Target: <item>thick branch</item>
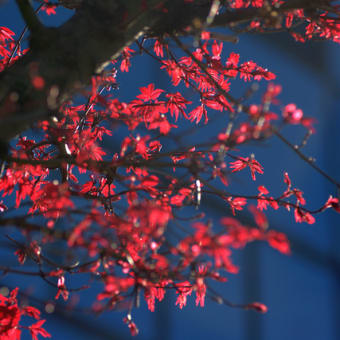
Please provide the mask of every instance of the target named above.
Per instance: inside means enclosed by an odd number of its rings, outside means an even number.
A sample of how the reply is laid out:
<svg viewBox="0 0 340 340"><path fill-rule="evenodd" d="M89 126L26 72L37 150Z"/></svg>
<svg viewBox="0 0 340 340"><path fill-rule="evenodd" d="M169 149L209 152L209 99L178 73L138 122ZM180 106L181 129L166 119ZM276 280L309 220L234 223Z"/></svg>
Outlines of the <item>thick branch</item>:
<svg viewBox="0 0 340 340"><path fill-rule="evenodd" d="M18 6L22 15L24 20L25 20L27 26L33 34L38 34L42 32L43 30L43 25L42 25L37 17L35 12L31 6L28 0L16 0Z"/></svg>
<svg viewBox="0 0 340 340"><path fill-rule="evenodd" d="M119 56L124 47L129 45L139 36L146 33L154 35L172 34L179 31L192 23L194 18L205 21L210 9L210 0L197 0L192 3L185 3L181 0L82 0L76 13L68 22L57 28L43 28L43 33L35 34L41 25L34 13L27 0L17 0L18 4L27 23L33 33L30 44L30 52L5 71L0 74L0 141L8 141L34 121L47 119L51 114L55 114L60 104L85 87L90 82L91 76L103 70L107 62ZM246 9L223 13L215 17L214 25L226 25L265 15L258 9ZM321 0L311 1L306 5L306 0L295 0L288 3L284 10L289 10L290 6L299 7L321 4ZM41 77L45 80L43 86L34 86L34 80L37 76Z"/></svg>
<svg viewBox="0 0 340 340"><path fill-rule="evenodd" d="M46 119L57 110L60 104L75 93L80 91L89 83L91 76L101 71L105 66L107 62L119 56L123 48L131 43L139 36L147 31L153 30L159 32L160 28L164 30L169 29L164 24L169 24L169 20L164 20L164 16L173 15L174 11L179 9L179 4L183 5L183 1L173 0L148 0L145 7L145 1L139 0L104 0L100 1L84 0L74 16L62 26L57 28L44 28L44 34L38 37L33 35L30 52L8 69L0 74L0 135L2 140L8 141L18 133L27 127L28 122L34 122L30 117L34 117L39 120ZM42 77L44 81L44 87L36 88L33 81L36 76ZM172 9L166 14L162 11L162 6L167 6ZM26 11L25 0L18 0ZM181 21L177 20L176 25Z"/></svg>

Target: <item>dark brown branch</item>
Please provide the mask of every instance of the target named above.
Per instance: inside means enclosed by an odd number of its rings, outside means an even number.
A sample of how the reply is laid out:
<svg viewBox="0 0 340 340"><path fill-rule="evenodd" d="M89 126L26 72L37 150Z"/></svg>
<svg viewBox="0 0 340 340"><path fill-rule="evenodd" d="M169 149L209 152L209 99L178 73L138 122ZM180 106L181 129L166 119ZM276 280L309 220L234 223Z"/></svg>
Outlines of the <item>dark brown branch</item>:
<svg viewBox="0 0 340 340"><path fill-rule="evenodd" d="M164 1L158 0L148 0L148 9L141 11L141 1L130 1L130 6L126 5L129 1L123 1L104 0L100 2L94 2L90 0L84 1L82 6L70 20L58 28L46 29L44 34L31 41L31 51L0 75L0 112L1 120L0 131L1 139L7 141L26 128L33 120L24 118L28 113L37 116L39 120L46 119L57 110L59 105L74 94L80 91L89 83L91 76L105 68L106 62L119 56L123 48L131 43L150 26L156 26L162 18L162 12L156 7ZM39 75L44 79L45 85L43 89L38 89L32 86L32 80L35 75ZM54 101L48 99L57 92L58 94ZM9 121L16 122L10 125Z"/></svg>
<svg viewBox="0 0 340 340"><path fill-rule="evenodd" d="M31 41L30 52L5 71L0 74L0 135L2 141L8 141L26 128L34 121L46 119L57 112L60 104L85 88L94 74L99 73L105 68L109 61L118 57L125 46L130 45L138 37L144 34L148 36L162 36L166 34L179 34L195 20L204 23L209 13L211 1L202 0L184 4L182 0L105 0L99 1L83 0L76 13L69 21L57 28L44 28L44 34L34 34ZM230 26L259 17L264 18L268 17L271 9L241 9L226 12L215 16L214 21L210 26ZM291 1L280 7L272 9L281 13L296 8L307 8L313 10L329 2L318 0L313 1L297 0ZM40 32L41 25L29 4L26 0L17 0L26 21L32 31ZM38 75L44 79L44 87L37 89L32 84L32 79ZM24 118L34 114L37 119ZM51 95L56 97L51 101Z"/></svg>
<svg viewBox="0 0 340 340"><path fill-rule="evenodd" d="M27 26L33 35L38 35L43 33L44 27L39 20L36 15L36 13L33 9L28 0L16 0L16 2L19 8L24 20L25 21Z"/></svg>

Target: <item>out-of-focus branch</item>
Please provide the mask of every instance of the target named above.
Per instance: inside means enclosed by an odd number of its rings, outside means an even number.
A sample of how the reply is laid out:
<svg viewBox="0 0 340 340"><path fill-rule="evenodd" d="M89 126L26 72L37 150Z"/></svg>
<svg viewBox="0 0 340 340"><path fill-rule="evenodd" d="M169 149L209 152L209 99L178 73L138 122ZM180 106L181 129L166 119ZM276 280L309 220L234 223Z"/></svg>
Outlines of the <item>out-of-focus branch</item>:
<svg viewBox="0 0 340 340"><path fill-rule="evenodd" d="M25 119L26 115L39 112L37 120L43 120L56 113L60 105L73 95L82 91L89 83L92 76L101 72L111 60L117 58L121 53L124 47L129 45L142 35L157 37L166 34L181 34L185 28L198 21L205 22L210 10L210 1L202 0L184 4L182 0L105 0L99 1L83 0L77 9L75 14L71 19L61 26L56 28L43 28L27 0L17 0L22 13L32 33L30 52L6 70L0 74L0 135L2 141L8 141L34 121L30 119ZM312 1L297 0L290 1L278 8L256 9L236 9L215 15L213 21L209 26L231 26L257 18L265 18L271 15L272 11L283 12L296 8L315 9L330 2L319 0ZM35 86L33 81L36 76L43 79L42 86Z"/></svg>
<svg viewBox="0 0 340 340"><path fill-rule="evenodd" d="M41 23L37 17L35 12L30 4L28 0L16 0L16 2L25 21L28 27L32 34L39 34L43 32L44 27Z"/></svg>

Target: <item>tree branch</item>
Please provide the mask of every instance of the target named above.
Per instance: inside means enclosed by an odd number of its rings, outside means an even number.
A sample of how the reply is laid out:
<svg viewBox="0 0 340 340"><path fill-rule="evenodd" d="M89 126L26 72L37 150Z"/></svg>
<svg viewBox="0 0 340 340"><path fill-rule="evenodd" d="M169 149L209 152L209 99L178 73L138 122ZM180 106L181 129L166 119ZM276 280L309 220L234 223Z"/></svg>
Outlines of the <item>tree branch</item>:
<svg viewBox="0 0 340 340"><path fill-rule="evenodd" d="M44 27L41 23L37 17L35 12L30 4L28 0L16 0L16 2L25 21L32 34L33 35L37 35L41 34L44 28Z"/></svg>
<svg viewBox="0 0 340 340"><path fill-rule="evenodd" d="M57 111L61 104L84 89L89 83L92 76L99 73L105 68L109 61L118 57L121 53L124 47L129 45L141 35L159 36L181 32L196 19L205 22L210 10L210 1L201 0L190 3L184 3L180 0L83 0L75 15L63 25L57 28L43 28L44 34L36 34L31 41L30 51L13 65L0 74L0 143L8 141L20 132L27 128L33 120L25 118L32 114L38 116L40 120L46 119ZM264 17L269 14L263 13L258 9L241 9L216 15L211 26L222 26L234 24L260 16ZM38 20L27 0L16 0L26 21L32 32L41 32L42 25ZM311 1L299 0L294 0L275 10L286 11L292 8L298 8L315 6L324 2L320 0ZM44 83L43 88L35 88L33 80L35 76L43 77ZM51 101L51 95L56 97Z"/></svg>
<svg viewBox="0 0 340 340"><path fill-rule="evenodd" d="M46 119L55 112L60 104L82 89L89 83L91 76L100 71L105 67L107 61L118 57L124 47L130 44L150 27L155 27L162 19L162 13L157 7L164 1L158 0L149 0L147 9L140 11L141 7L131 0L135 5L126 16L127 7L122 1L104 0L98 3L91 0L84 1L83 5L71 19L62 26L52 29L47 29L43 36L31 42L31 51L8 69L0 74L0 121L11 120L16 120L16 124L1 124L0 131L1 139L7 141L27 127L27 119L22 119L27 114L31 114L35 112L43 112L41 119ZM32 80L35 75L41 76L44 80L44 87L38 89L32 86ZM48 100L52 93L56 93L57 88L58 95L54 101ZM21 2L23 8L27 9L24 2ZM48 103L55 102L53 106ZM142 4L142 0L137 2Z"/></svg>

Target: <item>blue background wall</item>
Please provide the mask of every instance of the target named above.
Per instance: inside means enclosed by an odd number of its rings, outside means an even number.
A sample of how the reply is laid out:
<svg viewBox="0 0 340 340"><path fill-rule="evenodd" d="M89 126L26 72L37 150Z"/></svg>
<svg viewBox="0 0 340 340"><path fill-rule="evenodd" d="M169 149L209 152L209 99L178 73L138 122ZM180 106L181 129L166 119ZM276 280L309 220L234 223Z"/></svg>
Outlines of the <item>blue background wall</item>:
<svg viewBox="0 0 340 340"><path fill-rule="evenodd" d="M163 303L157 305L155 313L149 313L144 305L133 313L141 332L139 339L171 340L194 339L263 340L300 339L317 340L321 339L340 340L340 216L331 210L317 217L316 225L294 224L292 215L285 212L270 215L270 227L286 233L292 244L292 256L284 256L265 245L256 243L235 254L235 262L241 266L240 275L231 276L226 284L216 286L220 293L231 301L243 303L260 300L269 306L269 312L264 315L230 308L207 301L207 306L203 309L194 306L194 298L190 299L187 307L181 310L174 306L175 297L169 294ZM300 45L284 35L257 36L243 35L237 45L225 45L225 56L233 51L241 54L241 61L252 60L277 74L276 82L283 86L281 101L286 104L293 102L304 111L306 115L315 117L318 121L316 134L312 136L304 152L316 158L318 165L340 182L339 166L340 126L339 116L340 102L340 45L322 42ZM274 138L255 149L256 157L265 168L265 174L258 179L256 185L265 184L274 194L283 190L282 171L288 171L295 185L304 191L309 207L316 208L326 201L330 193L337 195L333 187L303 162L278 140ZM130 338L129 332L121 321L125 314L118 311L97 317L68 312L65 307L60 307L47 317L46 329L52 334L54 339L121 339ZM136 94L135 89L154 81L158 87L165 89L169 83L168 79L149 58L133 60L132 71L120 79L122 97L131 98ZM44 299L50 299L56 294L40 280L10 276L0 279L0 286L16 286L18 281ZM6 26L20 34L24 24L16 8L15 1L0 2L0 26ZM203 197L204 209L217 218L228 213L224 203ZM45 23L56 25L71 15L72 11L58 10L58 17L41 16ZM299 140L303 133L298 129L284 129L284 135L291 140ZM237 187L249 194L249 179L244 180L241 174ZM206 135L215 133L220 121L205 127ZM91 292L81 296L83 302L90 299ZM8 258L2 257L0 264L8 264ZM241 86L235 83L235 92ZM263 91L267 84L261 83ZM242 148L245 154L249 151Z"/></svg>

